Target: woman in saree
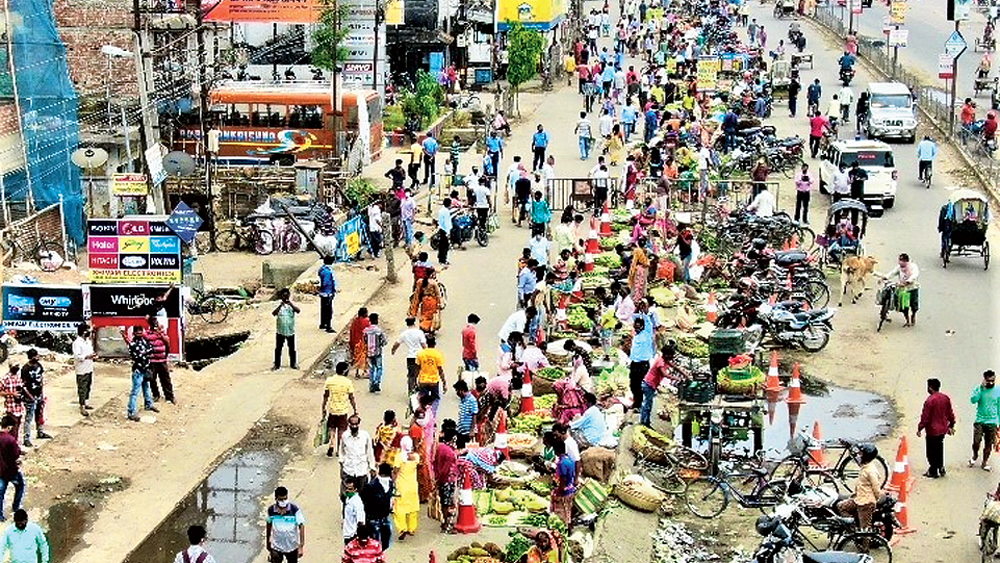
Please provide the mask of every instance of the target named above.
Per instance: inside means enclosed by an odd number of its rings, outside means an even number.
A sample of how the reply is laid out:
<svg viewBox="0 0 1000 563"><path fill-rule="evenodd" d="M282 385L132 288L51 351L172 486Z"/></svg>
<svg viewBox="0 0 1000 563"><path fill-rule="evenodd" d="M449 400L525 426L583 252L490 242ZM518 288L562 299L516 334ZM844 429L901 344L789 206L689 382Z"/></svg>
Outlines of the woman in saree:
<svg viewBox="0 0 1000 563"><path fill-rule="evenodd" d="M633 301L637 302L645 297L650 264L650 260L647 254L647 239L642 235L638 240L633 252L632 259L632 263L628 280L629 286L632 291L632 297Z"/></svg>
<svg viewBox="0 0 1000 563"><path fill-rule="evenodd" d="M458 467L460 479L464 479L467 474L471 477L473 490L481 490L487 488L489 478L495 474L499 465L505 458L502 452L491 446L471 448L459 451Z"/></svg>
<svg viewBox="0 0 1000 563"><path fill-rule="evenodd" d="M491 444L495 441L497 430L502 424L507 425L509 422L506 407L509 402L509 395L506 401L499 395L486 395L489 397L487 409L485 411L479 439L479 444Z"/></svg>
<svg viewBox="0 0 1000 563"><path fill-rule="evenodd" d="M614 124L611 135L606 144L608 150L610 165L615 166L624 161L624 142L620 124Z"/></svg>
<svg viewBox="0 0 1000 563"><path fill-rule="evenodd" d="M356 370L356 378L362 378L367 377L368 371L367 357L368 359L367 348L363 334L365 329L369 327L368 311L366 307L361 307L357 315L352 322L349 332L349 346L353 361L353 366Z"/></svg>
<svg viewBox="0 0 1000 563"><path fill-rule="evenodd" d="M410 315L418 319L420 329L426 333L433 333L440 329L441 325L440 311L442 303L440 290L438 285L436 272L431 271L426 278L418 282L411 298Z"/></svg>
<svg viewBox="0 0 1000 563"><path fill-rule="evenodd" d="M433 453L436 447L435 439L436 433L436 421L432 406L433 401L430 396L421 396L420 405L414 413L409 435L413 441L415 451L419 456L417 468L417 478L419 498L421 503L426 502L437 492L433 472Z"/></svg>

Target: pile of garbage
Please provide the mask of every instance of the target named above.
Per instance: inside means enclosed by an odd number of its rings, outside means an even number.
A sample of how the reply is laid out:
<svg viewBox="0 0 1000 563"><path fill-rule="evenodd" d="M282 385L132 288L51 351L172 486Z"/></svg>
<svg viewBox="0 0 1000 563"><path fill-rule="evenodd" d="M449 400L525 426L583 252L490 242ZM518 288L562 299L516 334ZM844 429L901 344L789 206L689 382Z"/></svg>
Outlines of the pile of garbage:
<svg viewBox="0 0 1000 563"><path fill-rule="evenodd" d="M722 560L719 556L705 547L705 542L696 539L683 524L666 519L660 519L658 527L651 535L653 539L653 563L699 563Z"/></svg>

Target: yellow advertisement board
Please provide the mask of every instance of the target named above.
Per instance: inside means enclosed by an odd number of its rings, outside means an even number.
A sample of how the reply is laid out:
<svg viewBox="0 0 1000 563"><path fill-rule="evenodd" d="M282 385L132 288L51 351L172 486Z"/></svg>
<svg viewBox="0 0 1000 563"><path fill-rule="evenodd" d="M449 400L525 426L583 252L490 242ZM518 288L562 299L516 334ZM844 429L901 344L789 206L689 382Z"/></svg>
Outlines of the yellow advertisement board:
<svg viewBox="0 0 1000 563"><path fill-rule="evenodd" d="M721 61L715 57L709 57L705 58L700 58L697 62L697 86L699 91L713 91L717 89L718 85L718 76L721 66Z"/></svg>
<svg viewBox="0 0 1000 563"><path fill-rule="evenodd" d="M529 28L540 29L549 29L556 23L564 19L566 12L565 0L498 0L497 11L497 21L501 29L505 29L509 22L520 22Z"/></svg>

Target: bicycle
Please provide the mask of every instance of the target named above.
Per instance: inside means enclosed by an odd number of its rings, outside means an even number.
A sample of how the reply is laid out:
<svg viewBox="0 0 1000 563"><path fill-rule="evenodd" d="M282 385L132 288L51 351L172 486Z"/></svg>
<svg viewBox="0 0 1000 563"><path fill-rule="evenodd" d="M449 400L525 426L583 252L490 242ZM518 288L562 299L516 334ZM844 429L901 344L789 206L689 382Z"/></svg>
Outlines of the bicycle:
<svg viewBox="0 0 1000 563"><path fill-rule="evenodd" d="M205 292L192 288L192 298L186 302L187 311L191 314L200 316L206 322L212 324L218 324L223 322L227 319L230 312L230 306L225 300L218 296L205 293Z"/></svg>
<svg viewBox="0 0 1000 563"><path fill-rule="evenodd" d="M259 255L270 255L274 250L274 238L271 232L262 229L254 222L244 219L239 225L233 224L228 228L216 234L216 249L222 252L228 252L245 248L251 248Z"/></svg>
<svg viewBox="0 0 1000 563"><path fill-rule="evenodd" d="M793 452L778 463L771 472L771 479L792 483L803 477L812 484L836 484L831 477L840 482L847 491L853 493L853 486L860 472L858 447L861 443L850 440L840 439L821 443L803 431L799 433L798 453ZM825 469L821 460L814 458L811 448L824 447L830 450L841 450L839 457L830 465L833 469ZM880 474L880 486L884 487L888 480L888 465L880 454L873 462Z"/></svg>
<svg viewBox="0 0 1000 563"><path fill-rule="evenodd" d="M633 464L633 468L637 474L643 477L655 487L665 493L673 495L677 495L682 494L686 491L687 483L679 474L678 470L673 466L665 466L650 460L641 455L637 455L634 460Z"/></svg>
<svg viewBox="0 0 1000 563"><path fill-rule="evenodd" d="M840 551L850 553L866 553L877 563L892 563L892 550L888 540L877 532L870 530L859 530L857 521L852 517L841 516L833 511L822 517L810 517L796 502L776 508L776 513L782 514L783 520L792 533L795 540L815 551ZM814 541L799 528L803 526L811 528L822 534L826 538L825 546L818 540Z"/></svg>
<svg viewBox="0 0 1000 563"><path fill-rule="evenodd" d="M10 236L4 237L3 242L4 251L11 250L11 265L17 262L18 257L25 261L30 261L39 266L44 272L53 272L59 270L65 262L63 255L63 246L52 240L41 240L33 247L29 248L22 246L17 237L11 233Z"/></svg>
<svg viewBox="0 0 1000 563"><path fill-rule="evenodd" d="M762 467L750 467L747 471L739 472L720 471L718 476L705 476L688 483L684 494L686 507L696 516L705 519L715 518L726 510L733 497L742 508L757 508L766 513L767 508L778 506L784 499L788 487L768 478L768 471ZM729 481L733 478L740 478L740 485L747 485L753 482L754 486L750 493L744 494Z"/></svg>
<svg viewBox="0 0 1000 563"><path fill-rule="evenodd" d="M878 321L877 332L880 332L883 325L888 319L890 312L898 310L897 284L893 282L883 281L882 286L877 293L876 302L880 304L879 323ZM946 256L943 251L942 255Z"/></svg>
<svg viewBox="0 0 1000 563"><path fill-rule="evenodd" d="M924 185L928 190L931 186L931 180L933 172L932 165L932 161L926 161L928 163L925 165L923 164L925 161L920 161L919 166L918 174L918 178Z"/></svg>

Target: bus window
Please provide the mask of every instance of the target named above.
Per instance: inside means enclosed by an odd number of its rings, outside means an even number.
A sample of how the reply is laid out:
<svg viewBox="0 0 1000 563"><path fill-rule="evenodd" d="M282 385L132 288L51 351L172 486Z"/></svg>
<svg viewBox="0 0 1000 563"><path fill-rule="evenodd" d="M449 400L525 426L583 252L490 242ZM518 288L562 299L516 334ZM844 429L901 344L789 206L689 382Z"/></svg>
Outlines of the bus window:
<svg viewBox="0 0 1000 563"><path fill-rule="evenodd" d="M282 105L268 105L269 113L269 127L283 127L286 125L287 119L288 106L282 104Z"/></svg>

